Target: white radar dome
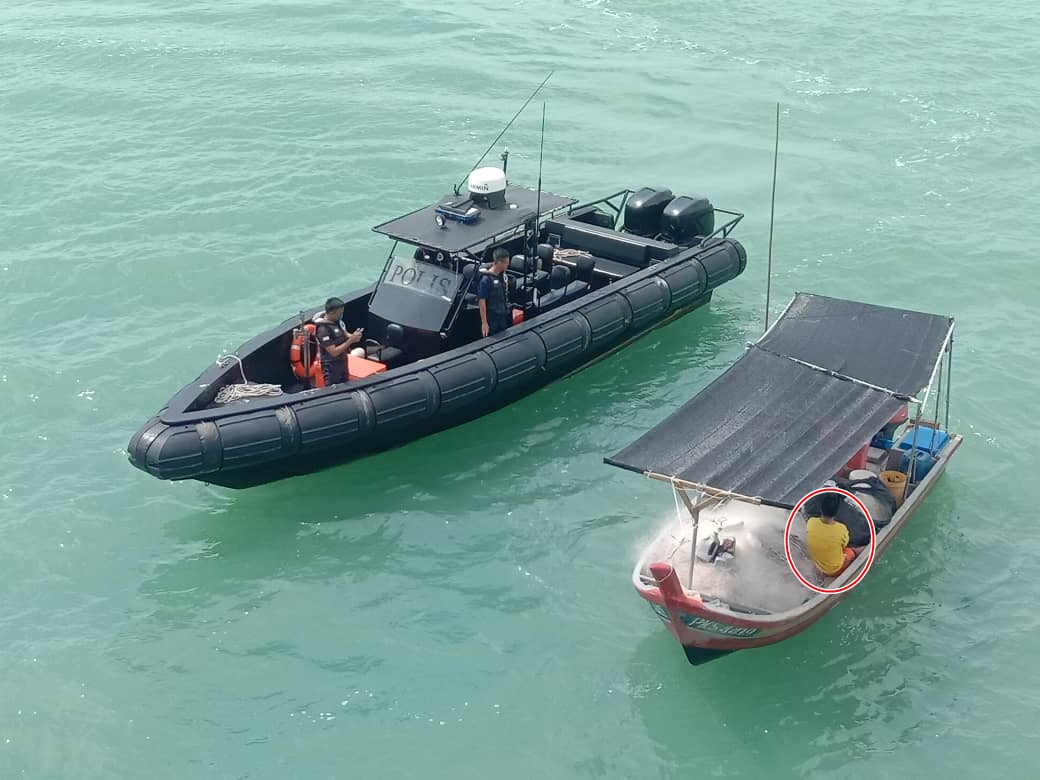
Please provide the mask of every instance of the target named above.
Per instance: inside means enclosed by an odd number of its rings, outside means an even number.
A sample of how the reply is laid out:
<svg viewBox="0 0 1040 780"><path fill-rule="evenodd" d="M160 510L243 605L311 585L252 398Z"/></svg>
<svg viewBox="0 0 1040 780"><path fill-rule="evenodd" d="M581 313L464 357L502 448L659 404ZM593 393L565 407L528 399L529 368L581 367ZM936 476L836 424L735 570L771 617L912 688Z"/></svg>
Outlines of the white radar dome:
<svg viewBox="0 0 1040 780"><path fill-rule="evenodd" d="M504 171L495 167L482 167L471 172L468 178L468 189L471 194L486 197L506 190L506 176Z"/></svg>

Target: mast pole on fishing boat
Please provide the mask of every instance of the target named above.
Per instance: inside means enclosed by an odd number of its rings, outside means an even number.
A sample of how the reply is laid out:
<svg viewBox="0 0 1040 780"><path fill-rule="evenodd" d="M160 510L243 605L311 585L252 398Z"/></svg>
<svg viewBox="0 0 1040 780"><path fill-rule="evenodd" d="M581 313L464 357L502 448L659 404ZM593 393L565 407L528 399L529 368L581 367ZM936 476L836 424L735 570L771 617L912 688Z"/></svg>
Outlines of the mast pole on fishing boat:
<svg viewBox="0 0 1040 780"><path fill-rule="evenodd" d="M691 542L690 559L690 566L688 578L688 589L692 591L693 583L694 569L696 558L696 553L699 531L699 519L701 511L716 502L722 500L723 497L719 495L708 496L693 504L683 489L676 487L676 491L681 495L689 510L693 519L693 526Z"/></svg>
<svg viewBox="0 0 1040 780"><path fill-rule="evenodd" d="M765 330L769 329L769 317L771 290L772 262L772 250L774 225L776 183L777 178L780 112L780 102L776 106L776 126L774 150L774 161L771 202L767 259L767 281L765 315Z"/></svg>
<svg viewBox="0 0 1040 780"><path fill-rule="evenodd" d="M693 521L690 552L690 565L688 577L688 589L692 590L696 551L699 533L699 520L701 511L714 503L724 500L730 494L719 492L710 494L697 490L700 498L695 504L687 492L685 485L680 485L682 481L674 477L670 480L675 495L679 497L687 509Z"/></svg>
<svg viewBox="0 0 1040 780"><path fill-rule="evenodd" d="M950 402L950 398L952 379L952 359L953 339L951 334L946 360L947 375L945 405L945 417L944 430L949 431Z"/></svg>

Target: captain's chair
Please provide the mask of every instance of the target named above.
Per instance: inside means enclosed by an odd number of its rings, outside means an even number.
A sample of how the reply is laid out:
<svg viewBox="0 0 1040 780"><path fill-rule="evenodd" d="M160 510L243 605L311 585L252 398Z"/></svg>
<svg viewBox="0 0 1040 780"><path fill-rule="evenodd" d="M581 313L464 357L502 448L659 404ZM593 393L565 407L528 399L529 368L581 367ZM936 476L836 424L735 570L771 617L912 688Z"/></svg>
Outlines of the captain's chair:
<svg viewBox="0 0 1040 780"><path fill-rule="evenodd" d="M585 288L581 290L574 289L574 294L579 294L591 287L593 275L596 263L595 258L587 256L581 256L576 258L575 265L574 276L577 283L584 283Z"/></svg>
<svg viewBox="0 0 1040 780"><path fill-rule="evenodd" d="M478 306L477 291L477 285L472 280L477 274L479 267L477 263L467 263L462 270L462 278L463 276L462 288L466 290L463 303L467 306Z"/></svg>
<svg viewBox="0 0 1040 780"><path fill-rule="evenodd" d="M522 305L532 302L536 290L538 290L542 283L548 280L549 275L546 271L537 269L537 258L517 254L512 257L509 271L516 275L510 279L511 300Z"/></svg>
<svg viewBox="0 0 1040 780"><path fill-rule="evenodd" d="M543 271L550 274L553 264L555 248L550 244L538 244L536 250L536 255Z"/></svg>
<svg viewBox="0 0 1040 780"><path fill-rule="evenodd" d="M398 323L389 323L386 327L383 343L366 342L366 351L368 355L385 364L388 369L401 365L406 361L406 355L403 348L406 334L405 329Z"/></svg>
<svg viewBox="0 0 1040 780"><path fill-rule="evenodd" d="M570 268L563 265L554 265L549 277L550 291L539 298L538 304L541 310L547 310L577 298L591 289L590 281L594 267L595 261L590 258L579 258L575 274L577 278L573 280Z"/></svg>
<svg viewBox="0 0 1040 780"><path fill-rule="evenodd" d="M554 266L549 276L549 281L550 291L539 298L538 303L539 308L543 311L548 310L557 306L564 302L564 291L570 280L571 271L568 267L562 265Z"/></svg>

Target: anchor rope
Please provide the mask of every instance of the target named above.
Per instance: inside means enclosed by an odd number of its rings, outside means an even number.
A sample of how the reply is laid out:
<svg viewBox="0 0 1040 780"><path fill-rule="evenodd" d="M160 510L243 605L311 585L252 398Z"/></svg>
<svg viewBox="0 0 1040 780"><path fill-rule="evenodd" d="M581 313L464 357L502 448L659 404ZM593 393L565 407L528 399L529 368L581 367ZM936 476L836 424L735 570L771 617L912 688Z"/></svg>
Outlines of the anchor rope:
<svg viewBox="0 0 1040 780"><path fill-rule="evenodd" d="M282 395L283 391L280 385L264 383L250 383L246 377L241 359L236 355L230 354L218 358L217 363L223 367L229 364L229 360L237 361L242 374L243 382L224 386L217 392L214 401L219 404L224 404L246 399Z"/></svg>

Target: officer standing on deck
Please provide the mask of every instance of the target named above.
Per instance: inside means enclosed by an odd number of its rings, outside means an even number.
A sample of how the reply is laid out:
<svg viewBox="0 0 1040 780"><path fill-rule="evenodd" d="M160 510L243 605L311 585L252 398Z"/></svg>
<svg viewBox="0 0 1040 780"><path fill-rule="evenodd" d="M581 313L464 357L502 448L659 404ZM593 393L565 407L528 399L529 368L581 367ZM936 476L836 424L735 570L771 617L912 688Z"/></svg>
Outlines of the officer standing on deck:
<svg viewBox="0 0 1040 780"><path fill-rule="evenodd" d="M348 334L341 319L344 312L344 301L333 296L326 301L324 318L315 319L316 335L319 345L321 365L326 386L348 382L347 354L353 345L361 340L363 333L363 327Z"/></svg>
<svg viewBox="0 0 1040 780"><path fill-rule="evenodd" d="M477 292L481 322L481 332L484 337L503 331L511 325L507 292L507 279L505 271L509 263L509 251L502 246L494 250L491 268L484 272L480 279Z"/></svg>

